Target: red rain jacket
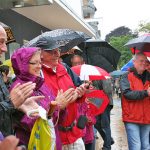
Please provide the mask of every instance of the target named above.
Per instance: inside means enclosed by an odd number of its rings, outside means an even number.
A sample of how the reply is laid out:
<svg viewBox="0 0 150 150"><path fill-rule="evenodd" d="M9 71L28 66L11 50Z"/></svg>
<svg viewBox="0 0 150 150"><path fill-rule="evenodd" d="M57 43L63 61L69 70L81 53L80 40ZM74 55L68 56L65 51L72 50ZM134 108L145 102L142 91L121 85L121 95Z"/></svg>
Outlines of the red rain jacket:
<svg viewBox="0 0 150 150"><path fill-rule="evenodd" d="M75 87L71 78L67 72L66 68L61 64L58 64L57 68L56 69L56 73L50 68L45 67L47 66L43 66L43 70L45 81L45 82L50 89L52 89L54 95L57 96L57 94L58 90L63 89L61 90L65 91L70 88L75 88ZM79 138L83 136L82 134L82 130L74 126L72 130L67 132L59 131L62 143L64 145L73 143ZM66 114L64 120L60 120L58 124L64 127L69 126L74 122L76 121L77 115L77 103L75 102L73 103L68 105L68 107L66 109Z"/></svg>
<svg viewBox="0 0 150 150"><path fill-rule="evenodd" d="M128 122L144 124L150 124L150 97L147 95L144 96L143 92L147 90L150 85L150 81L146 80L145 84L143 84L141 79L140 79L136 76L135 76L133 72L130 72L127 76L126 81L123 82L125 83L129 82L130 88L134 93L135 94L131 96L136 98L137 99L133 100L125 98L125 96L122 97L122 105L123 121ZM126 85L126 88L128 84L125 84L124 84L124 86ZM138 99L136 97L140 97L142 98ZM122 80L124 80L123 78Z"/></svg>

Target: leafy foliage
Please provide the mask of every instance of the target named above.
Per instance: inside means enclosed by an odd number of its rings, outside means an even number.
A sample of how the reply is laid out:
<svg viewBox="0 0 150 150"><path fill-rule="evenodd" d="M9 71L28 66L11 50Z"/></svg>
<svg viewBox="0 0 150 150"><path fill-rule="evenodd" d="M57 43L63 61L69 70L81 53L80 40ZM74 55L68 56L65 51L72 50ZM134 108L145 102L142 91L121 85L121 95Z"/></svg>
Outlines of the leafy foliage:
<svg viewBox="0 0 150 150"><path fill-rule="evenodd" d="M144 33L142 32L146 33L150 33L150 22L141 21L137 30L138 33L139 31L139 33L141 32Z"/></svg>
<svg viewBox="0 0 150 150"><path fill-rule="evenodd" d="M127 27L123 26L122 26L120 27L119 27L115 29L108 34L106 36L105 40L108 42L110 42L110 38L113 37L118 37L128 35L133 35L132 31L130 31L132 30Z"/></svg>
<svg viewBox="0 0 150 150"><path fill-rule="evenodd" d="M130 50L130 49L125 46L124 45L131 39L137 37L138 33L137 35L137 32L133 33L132 30L127 27L123 26L119 27L110 32L110 33L106 35L106 39L104 39L108 42L115 48L121 52L121 56L118 64L118 69L119 69L125 64L132 58L132 54Z"/></svg>
<svg viewBox="0 0 150 150"><path fill-rule="evenodd" d="M119 51L121 52L121 56L118 64L118 69L119 69L125 64L132 58L132 54L130 50L128 50L130 49L124 46L129 40L133 38L133 35L121 35L123 36L114 37L110 37L110 44Z"/></svg>

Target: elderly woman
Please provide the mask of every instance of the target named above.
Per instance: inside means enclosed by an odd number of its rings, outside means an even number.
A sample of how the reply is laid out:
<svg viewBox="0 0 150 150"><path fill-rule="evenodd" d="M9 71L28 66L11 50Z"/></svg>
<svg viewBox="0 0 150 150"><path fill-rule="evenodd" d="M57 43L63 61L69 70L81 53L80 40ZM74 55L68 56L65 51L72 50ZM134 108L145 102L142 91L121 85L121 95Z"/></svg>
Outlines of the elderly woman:
<svg viewBox="0 0 150 150"><path fill-rule="evenodd" d="M33 81L31 82L36 83L36 87L33 93L31 94L34 96L38 95L42 95L46 98L44 98L37 103L44 108L47 112L52 111L49 109L53 109L56 105L61 105L63 101L69 101L71 98L72 89L71 89L64 93L60 92L57 93L59 93L55 100L55 98L52 93L47 87L44 83L44 81L42 77L40 76L41 66L41 52L38 48L32 47L28 48L21 48L15 51L12 56L11 58L12 64L16 78L10 89L11 91L17 83L24 83L29 81ZM28 145L29 140L32 128L37 117L30 118L26 115L24 115L24 116L19 123L15 124L15 131L16 135L20 140L20 144L23 145ZM57 150L61 150L61 148L60 141L56 141L57 143ZM56 120L58 113L54 113L52 117ZM58 111L57 106L56 109L54 109L55 112ZM56 135L56 140L57 138L57 133ZM54 106L53 108L51 107Z"/></svg>

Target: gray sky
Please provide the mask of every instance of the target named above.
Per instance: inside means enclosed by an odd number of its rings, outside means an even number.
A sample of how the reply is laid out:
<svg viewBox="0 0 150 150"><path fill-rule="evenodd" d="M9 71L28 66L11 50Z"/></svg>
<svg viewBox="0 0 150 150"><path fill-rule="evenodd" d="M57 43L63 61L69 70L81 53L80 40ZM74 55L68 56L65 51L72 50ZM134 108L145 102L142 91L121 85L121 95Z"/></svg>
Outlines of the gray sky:
<svg viewBox="0 0 150 150"><path fill-rule="evenodd" d="M135 30L138 26L139 22L142 20L149 22L150 22L150 0L94 0L94 3L97 9L95 16L95 18L100 18L99 20L99 22L100 20L99 27L101 30L102 39L104 39L105 35L107 34L111 31L118 27L123 26L129 27L130 29Z"/></svg>

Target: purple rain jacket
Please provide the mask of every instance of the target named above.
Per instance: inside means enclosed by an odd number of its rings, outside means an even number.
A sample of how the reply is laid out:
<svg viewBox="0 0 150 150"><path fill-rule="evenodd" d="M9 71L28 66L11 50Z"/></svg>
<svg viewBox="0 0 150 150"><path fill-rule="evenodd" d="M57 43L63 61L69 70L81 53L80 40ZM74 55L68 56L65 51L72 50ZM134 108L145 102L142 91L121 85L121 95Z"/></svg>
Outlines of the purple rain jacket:
<svg viewBox="0 0 150 150"><path fill-rule="evenodd" d="M16 80L14 82L11 86L10 90L18 83L24 83L30 81L36 83L36 87L32 95L32 96L39 95L43 95L46 97L37 103L48 111L50 106L50 102L55 99L52 93L52 90L51 92L44 83L44 79L43 78L31 75L28 71L28 67L29 61L34 53L38 50L38 48L30 47L26 48L21 48L15 51L12 56L11 59L14 72L16 76ZM28 145L30 134L36 118L32 119L28 117L26 116L28 115L24 115L20 122L14 125L15 127L16 136L20 139L20 144ZM57 149L60 150L62 150L61 149L60 140L59 142L57 141ZM57 113L54 114L54 120L55 118ZM60 146L58 146L59 144ZM56 135L57 137L57 134Z"/></svg>

